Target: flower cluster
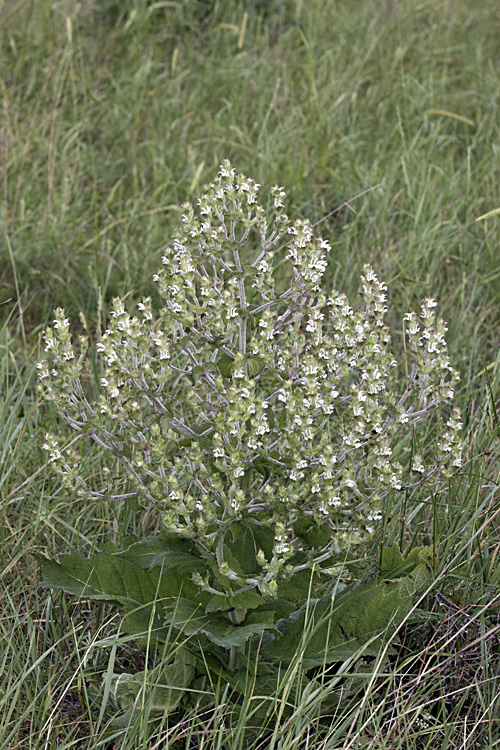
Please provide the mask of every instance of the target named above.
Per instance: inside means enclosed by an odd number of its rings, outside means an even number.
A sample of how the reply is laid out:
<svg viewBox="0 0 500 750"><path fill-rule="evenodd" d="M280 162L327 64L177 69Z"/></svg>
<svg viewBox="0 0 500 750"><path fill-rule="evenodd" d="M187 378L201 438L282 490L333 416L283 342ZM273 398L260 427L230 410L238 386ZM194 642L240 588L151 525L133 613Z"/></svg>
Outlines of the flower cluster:
<svg viewBox="0 0 500 750"><path fill-rule="evenodd" d="M291 221L284 211L284 190L272 188L272 222L257 200L258 184L234 171L227 161L199 201L199 212L185 204L180 227L164 254L162 266L154 277L164 304L156 314L148 297L139 306L139 316L131 316L121 300L114 300L109 326L97 346L102 365L100 397L91 404L81 382L88 342L82 339L80 356L76 357L70 340L69 323L62 310L56 311L54 326L44 334L50 362L40 362L40 391L57 405L73 428L91 437L122 465L139 500L159 508L168 531L190 538L230 589L258 587L263 594L274 595L278 581L293 574L297 551L308 551L310 565L368 538L381 516L382 501L388 493L440 479L460 467L460 416L449 408L458 376L450 365L444 336L447 326L435 317L435 300L425 299L420 312L405 315L408 345L402 374L391 351L391 337L385 321L387 306L386 287L367 264L361 278L362 305L356 310L340 292L326 296L321 288L330 248L306 220ZM273 549L256 549L256 569L252 574L235 568L224 555L224 539L233 524L274 529ZM437 449L431 444L416 455L413 440L401 440L404 433L431 416L442 428ZM327 543L311 549L293 530L304 518L329 530ZM278 292L277 263L281 281L287 267L288 288Z"/></svg>

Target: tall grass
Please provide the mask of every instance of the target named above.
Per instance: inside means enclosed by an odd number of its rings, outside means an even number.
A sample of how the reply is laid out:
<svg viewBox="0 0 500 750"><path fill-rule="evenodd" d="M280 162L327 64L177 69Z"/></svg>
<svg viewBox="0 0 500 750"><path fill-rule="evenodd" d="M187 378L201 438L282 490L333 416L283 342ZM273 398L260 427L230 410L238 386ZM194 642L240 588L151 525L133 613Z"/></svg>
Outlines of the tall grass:
<svg viewBox="0 0 500 750"><path fill-rule="evenodd" d="M494 0L470 4L463 0L326 2L319 0L148 2L4 0L0 5L1 158L0 333L0 541L1 545L0 674L0 748L35 750L81 748L330 748L484 748L499 747L499 529L500 404L498 339L500 315L499 217L477 219L499 205L499 9ZM64 435L64 428L33 393L33 370L39 355L39 333L58 304L93 333L103 326L111 297L126 294L131 304L153 291L151 279L186 200L194 200L224 157L266 187L279 182L288 192L293 216L308 216L332 242L327 283L355 297L361 264L369 260L389 285L393 325L424 296L435 296L448 323L451 359L463 375L459 398L464 414L467 461L445 496L422 491L393 501L384 523L384 541L436 545L436 580L414 619L394 637L394 653L338 665L317 675L312 692L292 691L289 672L273 695L257 696L250 687L238 701L225 684L200 685L199 710L183 717L158 719L148 707L111 731L108 720L118 711L105 687L111 672L145 669L143 650L119 634L110 612L41 592L31 551L58 553L74 546L89 554L101 541L154 531L158 520L120 504L87 506L67 494L46 473L42 443L45 430ZM89 451L88 472L100 472L99 456Z"/></svg>

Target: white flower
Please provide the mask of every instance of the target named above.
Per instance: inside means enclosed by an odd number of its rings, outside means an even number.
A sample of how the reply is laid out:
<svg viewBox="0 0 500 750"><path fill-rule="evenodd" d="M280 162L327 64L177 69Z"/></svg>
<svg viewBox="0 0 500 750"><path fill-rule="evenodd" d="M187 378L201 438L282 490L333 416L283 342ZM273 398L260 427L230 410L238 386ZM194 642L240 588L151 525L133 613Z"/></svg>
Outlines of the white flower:
<svg viewBox="0 0 500 750"><path fill-rule="evenodd" d="M235 173L235 169L230 167L230 165L228 161L224 161L219 172L220 176L225 178L230 177L234 177Z"/></svg>
<svg viewBox="0 0 500 750"><path fill-rule="evenodd" d="M425 468L423 464L421 455L417 453L413 456L412 463L412 470L415 472L423 474L425 473Z"/></svg>

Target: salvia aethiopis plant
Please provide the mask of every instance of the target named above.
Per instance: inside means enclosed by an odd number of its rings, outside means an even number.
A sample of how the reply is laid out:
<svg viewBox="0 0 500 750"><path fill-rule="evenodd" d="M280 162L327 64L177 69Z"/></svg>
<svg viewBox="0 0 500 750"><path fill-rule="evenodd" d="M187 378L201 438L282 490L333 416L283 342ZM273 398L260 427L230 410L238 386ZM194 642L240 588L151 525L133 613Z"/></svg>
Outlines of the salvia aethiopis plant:
<svg viewBox="0 0 500 750"><path fill-rule="evenodd" d="M154 306L150 297L140 302L138 317L129 315L123 300L114 300L108 328L96 346L101 362L99 398L91 400L86 383L88 341L82 337L76 354L71 341L70 323L62 309L56 310L54 325L45 332L47 359L38 364L41 394L55 405L73 429L99 443L111 466L118 464L128 479L127 494L159 511L167 533L189 539L207 567L192 574L192 580L201 590L228 596L255 589L266 598L277 596L279 585L299 570L319 569L347 549L368 539L381 518L382 502L387 496L424 483L436 485L460 467L460 416L452 401L458 377L450 364L445 338L446 324L435 315L436 301L424 298L420 311L405 314L406 351L400 364L391 350L391 335L385 322L387 289L368 264L363 267L360 292L362 302L352 306L343 293L322 291L330 244L315 234L309 220L290 220L284 210L285 192L277 186L271 189L272 211L257 203L259 184L234 171L227 160L198 201L198 210L184 204L180 226L164 253L162 268L154 275L162 305ZM115 487L92 489L80 472L77 453L63 452L54 436L48 435L45 442L52 462L67 486L96 498L121 496ZM243 529L255 548L253 565L241 565L234 553L234 541ZM420 441L419 430L430 418L433 429Z"/></svg>

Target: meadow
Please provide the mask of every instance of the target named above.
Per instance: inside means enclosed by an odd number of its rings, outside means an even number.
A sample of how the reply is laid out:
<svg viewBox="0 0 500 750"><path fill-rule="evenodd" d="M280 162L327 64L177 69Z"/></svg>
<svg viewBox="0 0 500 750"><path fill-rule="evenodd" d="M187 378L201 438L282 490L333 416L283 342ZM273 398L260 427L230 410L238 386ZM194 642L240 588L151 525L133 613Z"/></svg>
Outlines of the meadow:
<svg viewBox="0 0 500 750"><path fill-rule="evenodd" d="M149 3L144 0L5 0L0 3L1 158L0 317L0 747L9 750L182 748L303 750L459 748L465 750L500 747L500 350L499 168L500 14L496 0L355 0L183 0ZM450 358L461 377L456 400L463 413L464 464L438 496L428 489L392 497L367 558L382 544L431 545L435 551L435 582L419 605L419 616L398 632L391 657L352 660L325 670L316 693L290 693L287 673L262 714L250 691L242 702L223 683L203 687L209 697L204 711L158 719L147 704L134 722L110 724L121 713L109 687L112 673L143 670L149 657L135 641L120 634L112 611L42 589L36 551L54 557L72 548L90 556L104 542L154 533L162 523L153 512L139 512L125 501L87 504L59 484L49 472L43 444L46 431L68 439L67 427L35 393L36 365L42 355L41 334L58 306L64 307L76 334L86 330L93 339L104 329L113 297L123 297L131 307L155 291L152 279L187 200L195 201L224 158L267 189L277 183L287 190L289 215L309 218L331 244L326 281L355 301L362 264L369 262L388 286L389 318L396 347L403 352L402 316L430 295L438 300L439 315L447 321ZM83 460L89 475L99 473L99 453L90 450Z"/></svg>

